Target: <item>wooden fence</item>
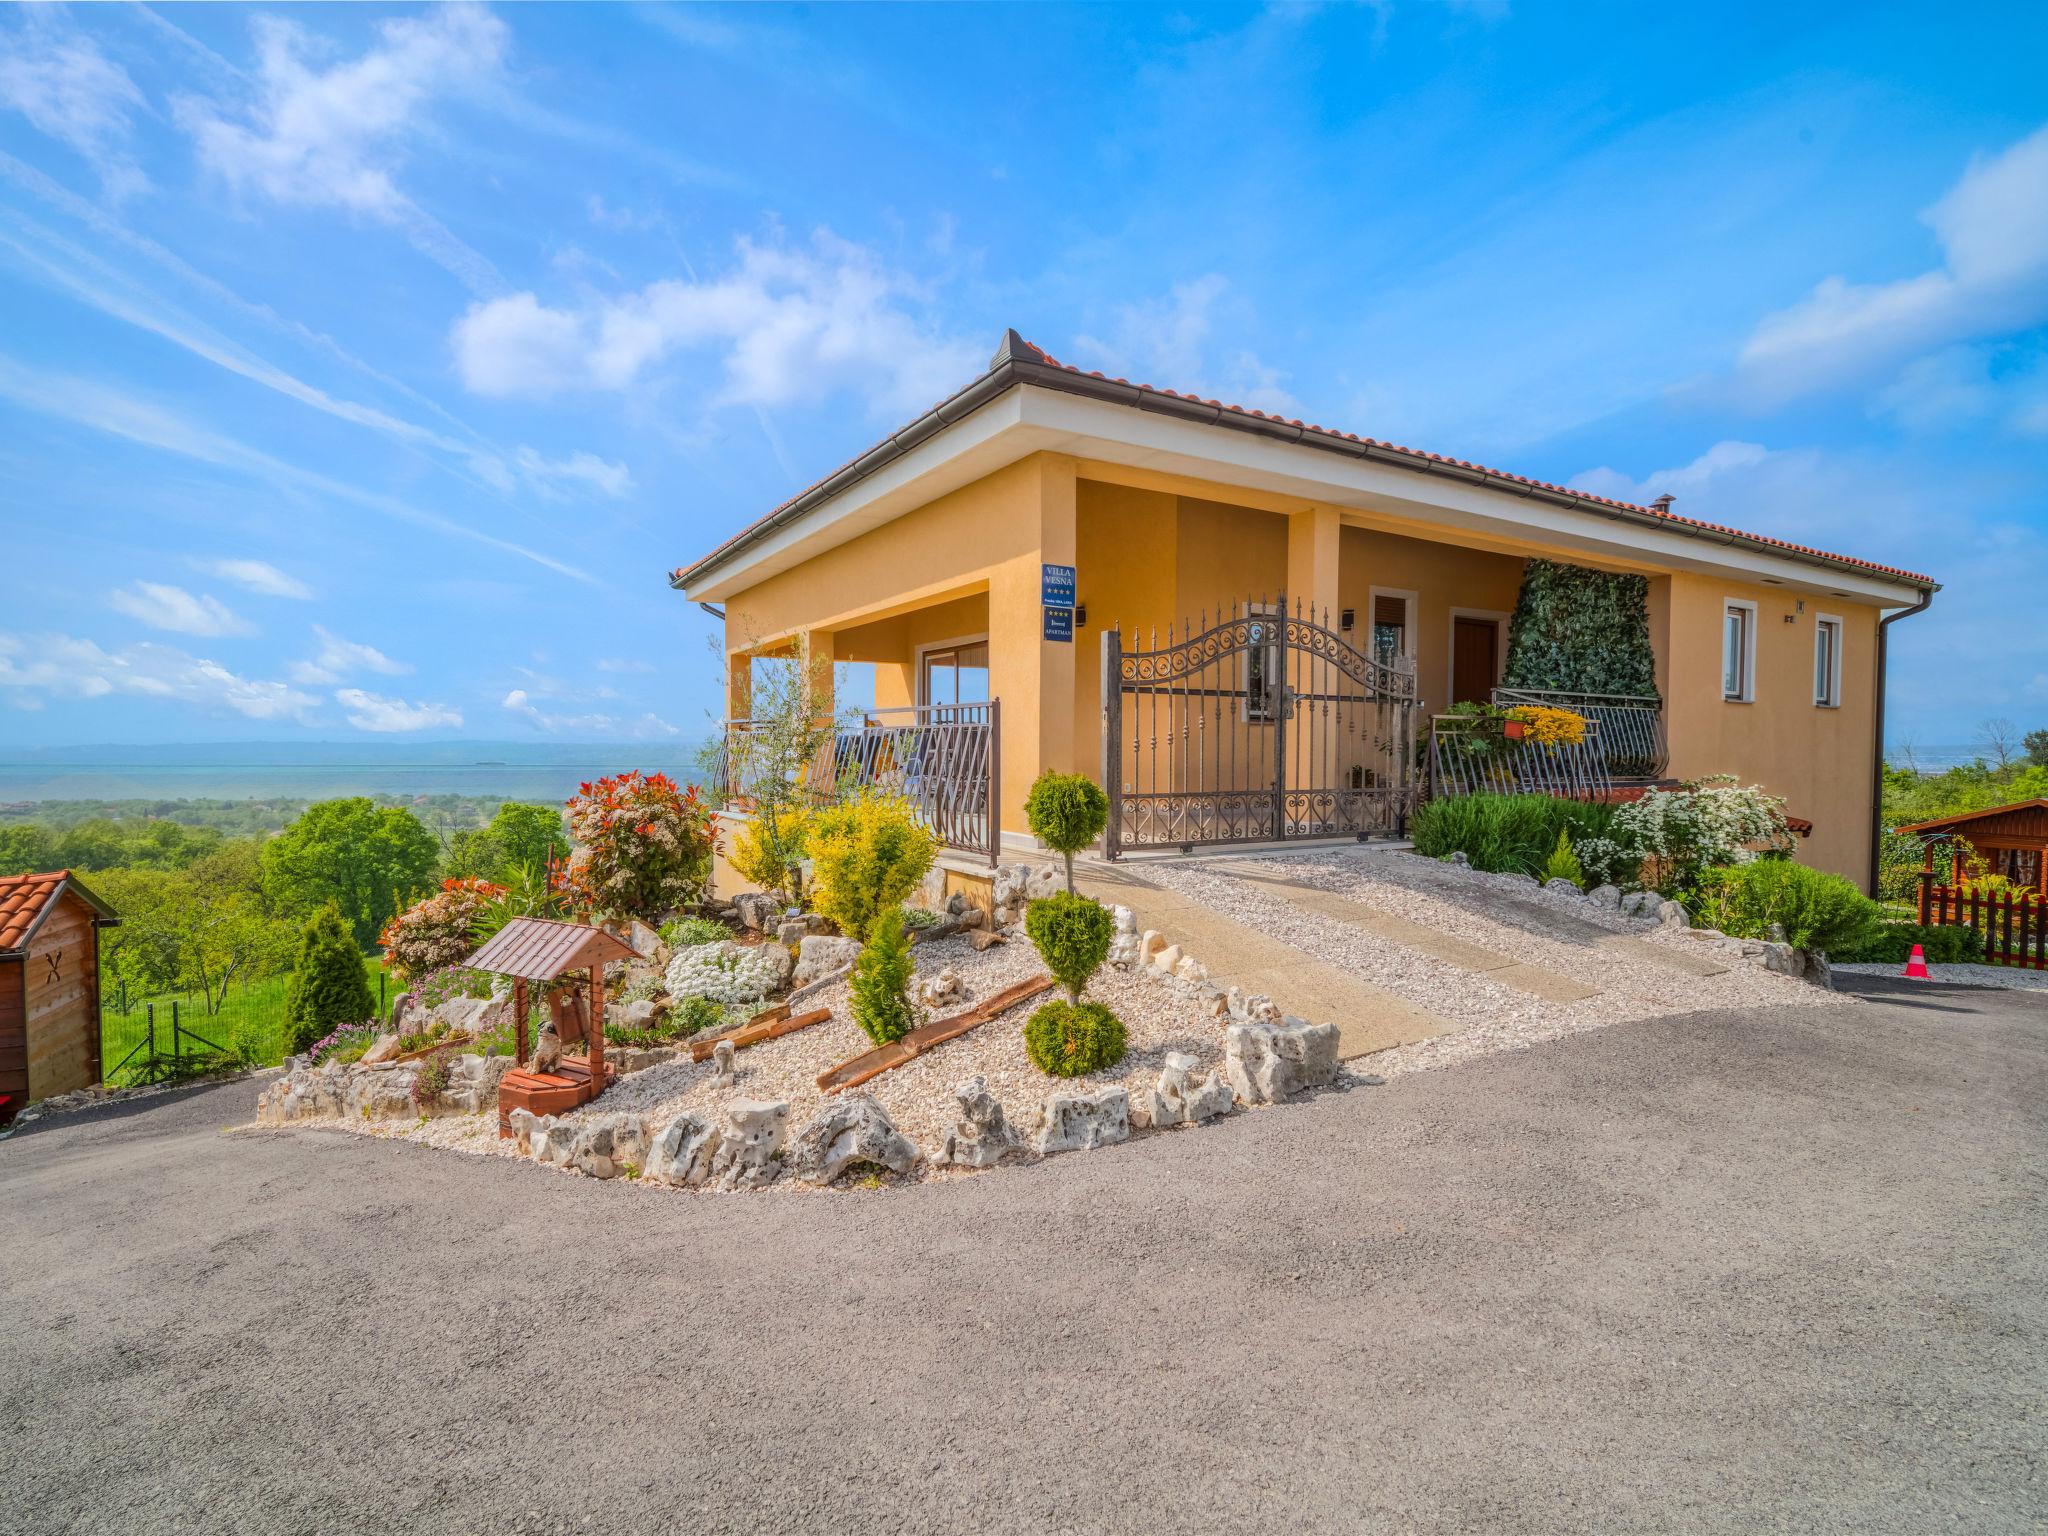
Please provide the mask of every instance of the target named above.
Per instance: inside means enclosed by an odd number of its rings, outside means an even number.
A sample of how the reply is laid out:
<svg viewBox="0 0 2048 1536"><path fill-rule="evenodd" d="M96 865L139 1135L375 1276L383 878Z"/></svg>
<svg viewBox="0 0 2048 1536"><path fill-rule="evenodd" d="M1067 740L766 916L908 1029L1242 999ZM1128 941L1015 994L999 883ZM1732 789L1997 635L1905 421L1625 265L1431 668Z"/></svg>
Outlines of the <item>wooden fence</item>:
<svg viewBox="0 0 2048 1536"><path fill-rule="evenodd" d="M2012 894L1992 895L1929 882L1921 886L1918 917L1923 925L1967 926L1982 938L1989 962L2048 970L2048 911L2039 900L2016 899Z"/></svg>

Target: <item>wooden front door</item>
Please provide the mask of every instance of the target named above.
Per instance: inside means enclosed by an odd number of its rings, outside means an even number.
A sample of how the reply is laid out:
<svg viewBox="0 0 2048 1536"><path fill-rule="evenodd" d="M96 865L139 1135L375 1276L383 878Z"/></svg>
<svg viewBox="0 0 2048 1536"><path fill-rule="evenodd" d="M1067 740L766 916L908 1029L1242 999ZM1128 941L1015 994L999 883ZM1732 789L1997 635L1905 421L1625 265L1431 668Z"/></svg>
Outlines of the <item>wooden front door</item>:
<svg viewBox="0 0 2048 1536"><path fill-rule="evenodd" d="M1450 704L1489 700L1498 675L1499 625L1493 620L1459 617L1454 620Z"/></svg>

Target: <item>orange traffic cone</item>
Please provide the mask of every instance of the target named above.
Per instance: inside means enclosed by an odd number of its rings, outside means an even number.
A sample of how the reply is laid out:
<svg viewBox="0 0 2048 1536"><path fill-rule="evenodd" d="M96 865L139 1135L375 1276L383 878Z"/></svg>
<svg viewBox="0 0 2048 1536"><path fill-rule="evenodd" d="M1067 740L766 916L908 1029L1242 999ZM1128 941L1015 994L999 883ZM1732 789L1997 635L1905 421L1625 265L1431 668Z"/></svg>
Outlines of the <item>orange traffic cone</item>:
<svg viewBox="0 0 2048 1536"><path fill-rule="evenodd" d="M1921 944L1915 943L1903 974L1907 978L1932 979Z"/></svg>

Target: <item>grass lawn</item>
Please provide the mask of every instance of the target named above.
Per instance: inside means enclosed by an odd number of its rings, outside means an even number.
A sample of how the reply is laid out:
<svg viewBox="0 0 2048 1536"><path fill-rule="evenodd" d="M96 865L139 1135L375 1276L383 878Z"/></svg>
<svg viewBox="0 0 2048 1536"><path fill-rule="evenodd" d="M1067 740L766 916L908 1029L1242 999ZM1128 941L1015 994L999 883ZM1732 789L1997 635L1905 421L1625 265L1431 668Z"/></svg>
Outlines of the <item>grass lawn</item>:
<svg viewBox="0 0 2048 1536"><path fill-rule="evenodd" d="M109 1075L149 1035L149 1002L155 1007L155 1048L159 1054L170 1055L174 1049L173 1004L177 1004L177 1022L181 1031L191 1031L176 1042L183 1054L200 1054L212 1046L230 1050L240 1045L259 1063L274 1064L283 1060L285 1005L289 971L244 986L233 985L218 1014L208 1015L200 995L169 993L133 1004L127 1013L117 1012L112 989L102 995L107 1005L102 1018L103 1064ZM388 1008L388 998L396 996L377 957L365 956L364 964L371 991ZM127 1081L136 1075L133 1065L119 1077Z"/></svg>

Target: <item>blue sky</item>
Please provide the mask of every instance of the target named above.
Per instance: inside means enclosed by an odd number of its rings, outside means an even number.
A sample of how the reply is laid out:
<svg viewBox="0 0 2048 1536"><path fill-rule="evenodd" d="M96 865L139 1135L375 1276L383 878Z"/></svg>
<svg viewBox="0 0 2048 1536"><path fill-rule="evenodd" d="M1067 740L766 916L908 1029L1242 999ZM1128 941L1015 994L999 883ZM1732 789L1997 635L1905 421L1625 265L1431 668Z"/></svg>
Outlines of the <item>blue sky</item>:
<svg viewBox="0 0 2048 1536"><path fill-rule="evenodd" d="M2048 725L2048 80L2048 12L1967 6L1930 25L1924 8L1391 5L1348 9L111 7L0 10L0 520L0 744L351 737L674 741L700 734L716 691L704 619L665 586L665 574L978 371L1008 324L1070 361L1634 498L1671 491L1681 512L1932 573L1947 585L1931 613L1896 627L1893 737L1966 742L1987 716Z"/></svg>

